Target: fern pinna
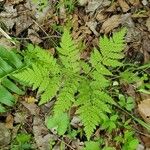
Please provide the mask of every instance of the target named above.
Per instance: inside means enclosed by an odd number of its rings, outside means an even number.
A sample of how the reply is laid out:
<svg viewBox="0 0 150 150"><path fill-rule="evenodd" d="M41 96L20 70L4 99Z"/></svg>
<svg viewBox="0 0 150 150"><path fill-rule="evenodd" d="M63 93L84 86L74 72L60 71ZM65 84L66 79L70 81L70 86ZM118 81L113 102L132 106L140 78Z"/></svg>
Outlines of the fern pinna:
<svg viewBox="0 0 150 150"><path fill-rule="evenodd" d="M123 29L115 34L110 39L105 36L100 38L99 46L92 51L89 62L80 59L80 51L75 43L72 38L71 35L67 29L65 29L61 39L60 45L57 49L57 53L58 59L54 58L51 53L44 50L37 46L29 45L25 53L25 60L31 64L30 67L25 69L20 72L14 74L14 77L20 81L29 85L33 87L33 89L38 89L38 93L42 94L39 104L43 104L55 97L56 100L53 111L54 113L54 118L60 117L62 113L66 113L73 106L77 106L76 114L78 114L82 121L87 138L89 140L95 128L101 124L105 120L107 115L111 112L111 105L115 105L114 101L108 93L107 90L110 84L109 80L109 76L113 76L111 70L115 67L123 65L119 60L123 58L122 50L125 48L124 36L127 30Z"/></svg>
<svg viewBox="0 0 150 150"><path fill-rule="evenodd" d="M6 106L13 106L15 103L15 98L13 94L16 94L14 93L21 95L24 93L13 81L13 79L11 75L15 72L17 72L21 69L25 67L23 62L20 56L13 51L11 50L9 50L0 45L0 113L6 111Z"/></svg>

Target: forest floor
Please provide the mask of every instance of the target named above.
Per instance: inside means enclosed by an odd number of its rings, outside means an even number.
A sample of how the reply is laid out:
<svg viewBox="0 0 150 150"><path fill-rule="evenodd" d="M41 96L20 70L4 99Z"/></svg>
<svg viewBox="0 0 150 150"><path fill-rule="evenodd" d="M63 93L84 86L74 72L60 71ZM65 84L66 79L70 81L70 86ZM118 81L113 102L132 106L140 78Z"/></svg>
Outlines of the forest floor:
<svg viewBox="0 0 150 150"><path fill-rule="evenodd" d="M84 49L81 55L82 59L87 59L90 55L92 49L98 45L99 37L105 34L109 37L115 32L123 27L127 27L127 33L125 37L126 43L126 47L124 51L126 60L130 63L141 66L150 62L150 0L116 0L112 1L108 0L81 0L77 1L69 0L50 0L47 4L46 0L43 0L43 5L38 2L40 1L34 2L31 0L0 0L0 26L2 30L0 33L0 44L8 48L16 48L21 50L25 48L28 43L38 45L55 55L55 48L59 43L64 26L71 26L72 35L74 40L83 41L84 45ZM87 139L83 136L82 125L78 124L78 119L76 116L72 116L71 125L78 133L71 138L70 137L71 135L58 136L54 131L47 129L44 122L44 117L50 114L54 101L51 101L44 105L40 106L38 104L38 97L35 92L28 88L24 96L15 95L18 100L15 106L7 112L0 114L0 149L4 150L8 149L15 150L33 149L38 150L81 150L86 145L85 150L98 150L93 146L86 144ZM150 88L146 89L138 89L140 83L145 81L149 84L149 76L150 70L147 69L140 81L125 83L120 86L121 91L133 98L135 105L134 109L129 113L150 124ZM139 142L136 149L139 150L150 150L150 135L146 129L136 122L126 113L116 109L116 111L120 112L123 124L127 121L129 122L129 126L132 126L135 137ZM101 143L100 150L104 148L109 150L113 149L120 150L123 145L112 140L114 136L121 135L122 129L115 130L111 133L103 131L98 127L93 136L94 141L96 138ZM143 79L146 75L147 79ZM131 149L123 149L127 150Z"/></svg>

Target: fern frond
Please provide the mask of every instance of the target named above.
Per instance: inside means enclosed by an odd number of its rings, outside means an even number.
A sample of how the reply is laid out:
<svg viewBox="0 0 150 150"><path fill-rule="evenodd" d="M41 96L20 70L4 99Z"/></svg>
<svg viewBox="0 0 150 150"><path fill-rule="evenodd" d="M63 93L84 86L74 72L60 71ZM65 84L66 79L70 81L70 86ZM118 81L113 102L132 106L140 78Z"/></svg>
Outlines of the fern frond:
<svg viewBox="0 0 150 150"><path fill-rule="evenodd" d="M75 102L75 94L77 91L79 85L78 80L76 77L71 77L70 79L68 78L65 82L64 80L64 84L62 88L61 90L60 88L59 94L57 98L57 100L54 107L54 114L57 115L55 114L60 114L64 112L69 110L74 102Z"/></svg>
<svg viewBox="0 0 150 150"><path fill-rule="evenodd" d="M65 68L70 69L70 71L77 72L81 71L80 70L80 69L79 58L80 60L79 50L77 46L73 40L69 31L69 29L68 31L65 27L64 32L61 39L60 47L57 47L57 49L60 55L59 55L61 63L62 63Z"/></svg>
<svg viewBox="0 0 150 150"><path fill-rule="evenodd" d="M62 78L58 77L54 77L50 78L48 81L47 79L48 85L44 91L45 92L41 95L41 99L39 105L41 105L47 102L53 98L56 94L59 89L59 88L61 84L60 79Z"/></svg>
<svg viewBox="0 0 150 150"><path fill-rule="evenodd" d="M113 38L109 38L105 36L104 37L100 37L100 40L99 45L101 49L102 54L106 52L105 51L113 52L118 53L116 52L121 52L125 47L125 42L124 37L126 33L126 29L124 28L118 32L114 33L112 37Z"/></svg>
<svg viewBox="0 0 150 150"><path fill-rule="evenodd" d="M43 66L43 67L48 69L51 73L53 75L57 74L57 72L58 74L60 70L58 69L60 69L57 63L55 58L51 55L53 54L49 54L51 53L47 51L38 46L34 46L31 44L30 43L27 47L27 49L24 54L25 60L27 62L31 64L37 64Z"/></svg>
<svg viewBox="0 0 150 150"><path fill-rule="evenodd" d="M44 78L49 77L49 71L45 68L39 65L37 65L33 64L31 68L24 69L23 71L13 74L14 77L20 81L30 86L33 86L33 90L34 90L41 86L42 83Z"/></svg>
<svg viewBox="0 0 150 150"><path fill-rule="evenodd" d="M14 98L13 93L15 93L21 95L24 93L21 89L18 88L11 78L12 78L12 73L13 73L23 68L24 66L23 62L22 61L18 55L14 52L10 50L5 49L3 46L0 46L0 112L2 112L6 111L5 106L13 106L15 103L15 96Z"/></svg>
<svg viewBox="0 0 150 150"><path fill-rule="evenodd" d="M93 107L91 103L86 103L86 104L81 106L81 107L78 108L77 113L80 117L84 126L84 130L86 134L88 140L89 140L92 134L96 128L97 124L98 126L100 122L99 111L100 113L99 109L96 109L98 108L94 106Z"/></svg>

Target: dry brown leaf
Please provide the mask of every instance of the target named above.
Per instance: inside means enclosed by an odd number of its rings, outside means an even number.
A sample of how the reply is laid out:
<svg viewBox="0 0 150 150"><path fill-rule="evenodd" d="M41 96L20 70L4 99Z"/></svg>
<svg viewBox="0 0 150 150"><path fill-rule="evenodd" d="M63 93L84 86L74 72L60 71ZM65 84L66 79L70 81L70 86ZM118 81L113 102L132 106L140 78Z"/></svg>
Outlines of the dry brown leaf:
<svg viewBox="0 0 150 150"><path fill-rule="evenodd" d="M6 127L4 123L0 123L0 149L3 150L5 149L6 145L8 145L9 144L11 140L11 136L10 132Z"/></svg>
<svg viewBox="0 0 150 150"><path fill-rule="evenodd" d="M127 12L130 8L128 4L127 4L125 0L118 0L118 2L123 11L123 12Z"/></svg>
<svg viewBox="0 0 150 150"><path fill-rule="evenodd" d="M101 12L99 12L96 17L97 21L101 22L105 22L104 21L107 17L107 15Z"/></svg>
<svg viewBox="0 0 150 150"><path fill-rule="evenodd" d="M148 29L149 32L150 30L150 16L146 21L146 25Z"/></svg>
<svg viewBox="0 0 150 150"><path fill-rule="evenodd" d="M39 150L47 150L51 147L49 147L50 141L57 140L57 137L54 135L50 134L48 130L45 126L42 119L36 116L35 115L33 122L33 130L34 138L36 142L37 146Z"/></svg>
<svg viewBox="0 0 150 150"><path fill-rule="evenodd" d="M107 19L103 24L101 28L101 32L100 30L101 33L106 33L107 34L108 33L115 28L118 27L121 22L121 15L113 15L113 16Z"/></svg>
<svg viewBox="0 0 150 150"><path fill-rule="evenodd" d="M6 117L6 123L5 124L6 128L11 129L13 128L14 117L10 114Z"/></svg>
<svg viewBox="0 0 150 150"><path fill-rule="evenodd" d="M138 110L141 116L144 120L145 122L150 123L150 99L145 99L147 100L143 100L139 105L138 103Z"/></svg>
<svg viewBox="0 0 150 150"><path fill-rule="evenodd" d="M97 36L99 36L99 33L96 31L97 23L96 21L88 21L90 22L86 22L86 24L91 31Z"/></svg>
<svg viewBox="0 0 150 150"><path fill-rule="evenodd" d="M138 0L129 0L129 1L133 6L137 6L140 5L140 1Z"/></svg>
<svg viewBox="0 0 150 150"><path fill-rule="evenodd" d="M40 111L38 106L36 104L32 103L30 103L30 104L22 101L21 103L22 103L24 107L28 109L32 116L33 115L38 115Z"/></svg>

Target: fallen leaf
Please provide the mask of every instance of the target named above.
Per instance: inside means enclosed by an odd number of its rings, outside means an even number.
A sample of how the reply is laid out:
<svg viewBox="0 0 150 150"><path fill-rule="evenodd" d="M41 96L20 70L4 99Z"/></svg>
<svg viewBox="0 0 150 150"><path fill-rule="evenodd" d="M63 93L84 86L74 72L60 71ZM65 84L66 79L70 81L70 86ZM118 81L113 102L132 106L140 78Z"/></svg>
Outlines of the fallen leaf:
<svg viewBox="0 0 150 150"><path fill-rule="evenodd" d="M28 104L37 102L37 99L33 98L35 97L30 96L28 97L26 97L25 100Z"/></svg>
<svg viewBox="0 0 150 150"><path fill-rule="evenodd" d="M147 99L142 101L140 102L142 103L138 104L138 110L141 116L144 120L145 122L150 123L150 99Z"/></svg>
<svg viewBox="0 0 150 150"><path fill-rule="evenodd" d="M146 25L148 29L149 32L150 30L150 16L146 21Z"/></svg>
<svg viewBox="0 0 150 150"><path fill-rule="evenodd" d="M32 103L21 102L25 108L27 108L31 114L32 115L38 115L40 110L39 109L39 108L36 104Z"/></svg>
<svg viewBox="0 0 150 150"><path fill-rule="evenodd" d="M78 0L79 5L81 6L85 6L88 2L88 0Z"/></svg>
<svg viewBox="0 0 150 150"><path fill-rule="evenodd" d="M96 30L97 22L95 21L90 21L86 23L86 24L93 33L97 36L99 36L99 34Z"/></svg>
<svg viewBox="0 0 150 150"><path fill-rule="evenodd" d="M133 5L133 6L137 6L140 5L140 1L138 0L129 0L129 3Z"/></svg>
<svg viewBox="0 0 150 150"><path fill-rule="evenodd" d="M14 117L10 114L6 117L6 123L5 124L6 128L11 129L13 128Z"/></svg>
<svg viewBox="0 0 150 150"><path fill-rule="evenodd" d="M86 10L86 12L94 12L97 10L95 9L106 7L104 6L108 6L112 3L108 0L103 1L105 0L89 0Z"/></svg>
<svg viewBox="0 0 150 150"><path fill-rule="evenodd" d="M33 130L34 138L36 142L37 146L39 149L40 150L48 150L50 148L49 145L50 141L57 140L57 136L53 135L49 133L47 128L44 126L43 121L43 120L36 116L34 117L33 126Z"/></svg>
<svg viewBox="0 0 150 150"><path fill-rule="evenodd" d="M97 21L101 22L105 22L104 21L107 17L107 15L101 12L99 12L96 17Z"/></svg>
<svg viewBox="0 0 150 150"><path fill-rule="evenodd" d="M113 15L113 16L107 19L103 24L101 28L101 31L99 32L107 34L108 33L115 28L118 27L121 22L121 15Z"/></svg>
<svg viewBox="0 0 150 150"><path fill-rule="evenodd" d="M6 127L4 123L0 123L0 148L1 150L6 148L4 147L9 144L11 140L11 136L10 132Z"/></svg>
<svg viewBox="0 0 150 150"><path fill-rule="evenodd" d="M127 12L130 8L128 4L127 4L125 0L118 0L118 2L123 11L123 12Z"/></svg>

